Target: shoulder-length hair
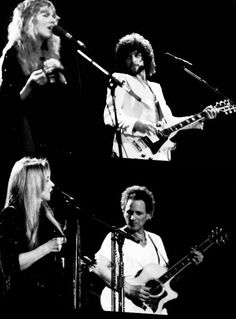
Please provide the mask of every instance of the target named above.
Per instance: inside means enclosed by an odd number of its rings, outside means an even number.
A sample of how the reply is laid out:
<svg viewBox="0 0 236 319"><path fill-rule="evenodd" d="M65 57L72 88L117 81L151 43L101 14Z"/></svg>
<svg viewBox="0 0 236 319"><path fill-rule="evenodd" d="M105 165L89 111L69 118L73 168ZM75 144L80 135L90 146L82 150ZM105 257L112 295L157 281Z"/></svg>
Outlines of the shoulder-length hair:
<svg viewBox="0 0 236 319"><path fill-rule="evenodd" d="M13 14L11 21L8 26L8 42L3 50L2 55L4 56L9 49L14 45L16 46L18 53L18 58L22 67L22 69L25 75L28 75L38 68L40 61L40 49L39 44L36 38L37 35L35 29L35 18L39 11L42 7L46 7L51 10L52 10L56 20L60 19L56 14L56 10L54 6L51 1L45 0L26 0L18 4L18 6L14 9ZM47 39L44 44L45 50L45 58L55 58L60 59L60 38L53 34L51 38Z"/></svg>
<svg viewBox="0 0 236 319"><path fill-rule="evenodd" d="M151 43L141 35L137 33L132 33L126 35L119 39L116 45L115 50L115 67L117 72L128 73L128 69L126 64L126 60L130 52L136 50L141 53L144 61L144 66L147 76L150 77L156 72L156 65L155 61L154 52Z"/></svg>
<svg viewBox="0 0 236 319"><path fill-rule="evenodd" d="M50 172L50 168L49 163L47 159L24 157L15 163L13 167L9 178L5 203L5 208L12 205L17 207L23 211L25 215L26 234L29 240L29 246L34 247L37 243L37 237L39 222L39 212L41 208L41 204L46 210L46 205L42 202L41 195L44 189L46 181L46 177Z"/></svg>

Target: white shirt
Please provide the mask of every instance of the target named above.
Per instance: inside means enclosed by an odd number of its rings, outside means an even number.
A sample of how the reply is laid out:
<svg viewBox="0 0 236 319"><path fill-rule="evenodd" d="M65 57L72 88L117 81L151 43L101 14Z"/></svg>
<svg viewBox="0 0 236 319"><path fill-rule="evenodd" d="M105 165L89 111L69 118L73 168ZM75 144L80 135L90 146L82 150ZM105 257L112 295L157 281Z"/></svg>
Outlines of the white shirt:
<svg viewBox="0 0 236 319"><path fill-rule="evenodd" d="M164 245L161 237L153 233L145 231L147 242L145 246L142 246L128 239L125 239L122 249L123 253L124 269L124 276L134 278L138 271L139 271L148 264L152 263L156 263L163 267L166 267L168 263L168 259ZM95 258L99 255L101 255L111 261L111 233L108 233L103 242L98 252L96 253Z"/></svg>
<svg viewBox="0 0 236 319"><path fill-rule="evenodd" d="M146 266L154 264L162 266L163 271L160 275L166 272L168 263L168 259L164 245L161 237L153 233L145 231L146 240L146 244L147 245L143 246L128 239L124 239L122 247L123 266L123 274L127 282L133 278L137 278L138 272L142 270ZM98 259L100 255L106 258L111 261L113 259L111 255L111 241L112 243L111 233L108 233L103 242L99 250L95 255L95 259ZM108 310L110 309L111 294L111 290L105 286L101 295L101 301L103 309ZM126 299L125 306L126 312L136 312L140 313L144 312L141 307L136 307L132 302ZM116 273L116 279L119 273L119 251L117 246L116 248L116 257L115 255L116 265L115 269ZM161 309L161 314L167 314L166 308ZM153 276L155 276L158 274L154 273ZM143 285L146 283L144 279ZM147 282L149 278L146 278Z"/></svg>
<svg viewBox="0 0 236 319"><path fill-rule="evenodd" d="M121 82L123 82L122 88L118 85L115 89L114 100L109 87L107 91L106 104L104 111L104 123L107 125L116 126L115 118L114 105L116 110L118 122L118 126L121 130L122 134L123 157L128 158L151 159L169 161L171 158L170 150L174 149L175 145L169 138L154 157L151 153L147 152L148 148L144 149L142 144L136 138L136 141L144 152L139 154L132 144L133 140L128 137L131 136L136 137L141 133L134 133L133 130L135 122L139 120L145 123L152 123L155 127L158 122L162 128L165 128L174 125L188 118L190 116L180 117L173 116L171 110L167 104L163 94L162 89L159 83L148 81L143 81L141 77L128 75L123 73L114 73L113 76ZM186 126L186 128L203 128L202 123L199 122ZM113 146L113 150L118 156L119 153L115 135Z"/></svg>

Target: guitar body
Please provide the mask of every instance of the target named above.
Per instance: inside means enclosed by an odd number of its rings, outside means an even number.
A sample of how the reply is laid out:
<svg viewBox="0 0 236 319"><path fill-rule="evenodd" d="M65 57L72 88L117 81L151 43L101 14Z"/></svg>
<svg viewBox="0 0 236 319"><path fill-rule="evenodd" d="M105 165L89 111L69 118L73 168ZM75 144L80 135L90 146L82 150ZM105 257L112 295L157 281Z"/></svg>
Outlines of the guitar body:
<svg viewBox="0 0 236 319"><path fill-rule="evenodd" d="M171 158L171 152L175 147L176 144L168 138L163 137L160 138L154 134L150 136L137 136L121 134L122 146L122 157L125 158L144 159L169 161ZM119 151L117 142L115 139L113 146L113 151L119 156Z"/></svg>
<svg viewBox="0 0 236 319"><path fill-rule="evenodd" d="M164 268L157 264L153 263L147 265L139 272L138 272L134 278L126 279L127 282L133 285L144 285L151 288L150 291L151 298L145 303L138 302L134 302L130 299L124 297L124 311L127 312L141 313L158 314L167 314L166 310L163 306L170 300L177 298L178 294L170 288L170 283L176 274L178 274L193 263L191 251L190 253L181 259L169 269ZM218 227L214 228L203 242L197 246L195 246L197 250L201 251L202 253L217 244L218 245L226 242L228 235L223 232L222 228ZM101 305L104 311L112 311L113 291L107 287L105 287L102 292L101 297ZM119 303L118 293L115 293L116 299L116 309L118 309L118 301Z"/></svg>
<svg viewBox="0 0 236 319"><path fill-rule="evenodd" d="M121 133L122 151L122 157L125 158L146 159L157 160L169 161L171 158L171 152L175 147L176 144L171 141L171 138L180 130L188 126L198 122L205 119L208 114L204 111L196 114L188 117L184 120L181 120L174 125L169 126L160 128L157 134L139 136L133 135L128 135ZM229 100L225 100L216 103L215 106L217 108L218 112L222 112L226 114L231 114L236 112L236 107ZM115 137L113 145L113 150L119 157L119 150L117 142L116 137Z"/></svg>
<svg viewBox="0 0 236 319"><path fill-rule="evenodd" d="M166 273L166 269L157 264L147 264L142 270L139 275L134 278L127 280L127 282L133 285L145 285L151 287L151 299L146 303L141 304L135 303L131 300L125 297L124 306L125 312L143 313L150 314L167 314L166 310L164 306L167 302L173 299L177 298L178 294L170 288L170 280L163 284L161 284L158 280L159 277ZM102 292L101 297L101 305L103 309L107 311L111 311L111 303L112 291L109 287L105 287ZM118 307L118 293L116 292L116 301L117 303L116 307Z"/></svg>

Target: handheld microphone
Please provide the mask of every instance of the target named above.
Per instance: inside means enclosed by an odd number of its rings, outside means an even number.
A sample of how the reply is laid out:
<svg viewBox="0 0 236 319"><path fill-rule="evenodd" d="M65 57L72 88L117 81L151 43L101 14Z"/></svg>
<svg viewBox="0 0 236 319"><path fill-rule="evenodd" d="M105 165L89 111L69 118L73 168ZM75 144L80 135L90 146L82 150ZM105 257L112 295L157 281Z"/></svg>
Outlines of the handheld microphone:
<svg viewBox="0 0 236 319"><path fill-rule="evenodd" d="M81 41L76 39L68 32L58 25L55 25L53 28L52 32L56 35L59 36L63 36L67 38L73 42L78 46L81 48L86 49L86 48L85 44Z"/></svg>
<svg viewBox="0 0 236 319"><path fill-rule="evenodd" d="M48 81L52 84L54 84L56 82L55 75L52 71L51 73L48 73L47 76Z"/></svg>
<svg viewBox="0 0 236 319"><path fill-rule="evenodd" d="M57 79L59 75L59 70L57 69L55 69L51 72L47 73L45 72L47 78L50 83L52 84L56 83L56 79Z"/></svg>
<svg viewBox="0 0 236 319"><path fill-rule="evenodd" d="M192 63L188 61L178 57L168 52L166 52L165 55L167 55L184 64L191 66L193 66L193 64Z"/></svg>

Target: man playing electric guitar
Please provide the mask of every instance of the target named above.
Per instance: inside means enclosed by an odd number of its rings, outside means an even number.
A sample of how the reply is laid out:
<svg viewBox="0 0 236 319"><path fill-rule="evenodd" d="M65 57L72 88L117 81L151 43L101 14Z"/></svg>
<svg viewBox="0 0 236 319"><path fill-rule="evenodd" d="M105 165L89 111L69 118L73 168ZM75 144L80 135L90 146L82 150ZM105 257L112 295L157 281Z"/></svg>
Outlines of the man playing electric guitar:
<svg viewBox="0 0 236 319"><path fill-rule="evenodd" d="M167 314L166 308L164 307L166 302L171 299L176 298L177 294L169 288L169 282L165 282L165 290L161 297L155 297L159 294L160 286L153 288L151 279L146 286L146 281L152 277L156 279L167 271L168 263L168 259L164 245L160 236L144 229L146 222L151 220L153 216L155 207L155 200L153 194L144 186L133 185L125 189L121 196L121 208L125 221L126 225L122 230L136 238L138 243L126 238L124 240L122 249L123 255L123 272L124 280L122 289L125 297L124 304L124 312L133 312L163 314ZM93 270L105 283L107 287L103 291L101 297L101 304L103 309L109 311L113 310L111 301L113 296L115 300L115 307L117 307L118 297L116 291L120 289L120 282L117 278L120 260L117 248L111 254L112 240L110 232L105 238L100 249L95 256L96 260L96 264ZM203 256L200 251L193 249L191 253L191 263L201 263Z"/></svg>
<svg viewBox="0 0 236 319"><path fill-rule="evenodd" d="M126 158L151 159L165 161L170 161L171 157L171 150L176 146L169 138L162 147L154 154L147 148L142 153L142 144L136 138L141 134L147 136L155 136L158 131L158 126L160 123L160 128L166 128L188 118L189 117L177 117L173 116L171 111L165 100L160 84L149 80L156 71L156 67L153 49L149 41L139 34L133 33L120 38L116 46L115 56L116 66L116 71L113 75L113 82L115 77L122 85L113 86L107 88L106 106L104 110L104 124L116 127L116 132L113 143L113 152L116 156ZM203 129L203 120L215 118L217 114L217 109L213 106L209 106L205 108L205 116L187 126L186 129L192 128Z"/></svg>

